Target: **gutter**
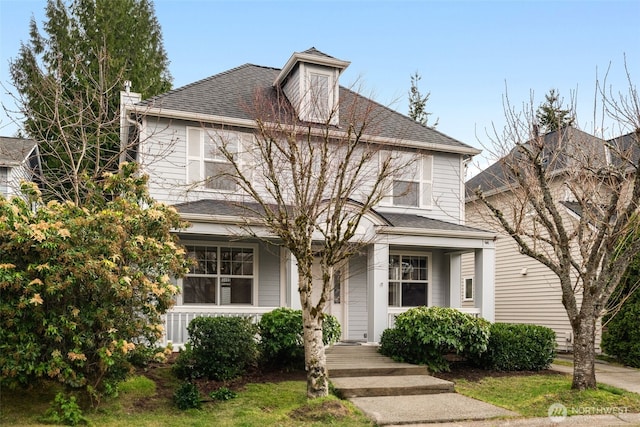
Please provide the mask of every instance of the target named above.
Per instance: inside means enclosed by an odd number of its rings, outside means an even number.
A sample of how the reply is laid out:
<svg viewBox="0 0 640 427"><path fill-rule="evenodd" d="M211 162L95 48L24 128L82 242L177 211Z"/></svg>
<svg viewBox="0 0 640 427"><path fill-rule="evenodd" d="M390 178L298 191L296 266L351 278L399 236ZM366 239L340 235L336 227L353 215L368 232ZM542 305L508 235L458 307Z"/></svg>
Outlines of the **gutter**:
<svg viewBox="0 0 640 427"><path fill-rule="evenodd" d="M165 109L157 107L149 107L147 108L127 108L134 112L146 115L190 121L213 123L219 124L225 126L235 126L249 128L257 128L256 120L235 118L216 115L202 114L192 113L176 110ZM460 147L438 144L409 140L386 137L366 136L366 141L394 147L400 147L424 149L434 151L459 154L474 155L480 154L482 150L471 147ZM342 131L330 131L328 136L338 138L343 137L346 133ZM326 133L324 129L317 129L311 128L312 135L322 136Z"/></svg>
<svg viewBox="0 0 640 427"><path fill-rule="evenodd" d="M467 238L491 240L495 240L497 237L497 233L482 231L444 230L425 229L421 228L403 227L380 226L377 231L381 234L409 235L413 236L436 237Z"/></svg>

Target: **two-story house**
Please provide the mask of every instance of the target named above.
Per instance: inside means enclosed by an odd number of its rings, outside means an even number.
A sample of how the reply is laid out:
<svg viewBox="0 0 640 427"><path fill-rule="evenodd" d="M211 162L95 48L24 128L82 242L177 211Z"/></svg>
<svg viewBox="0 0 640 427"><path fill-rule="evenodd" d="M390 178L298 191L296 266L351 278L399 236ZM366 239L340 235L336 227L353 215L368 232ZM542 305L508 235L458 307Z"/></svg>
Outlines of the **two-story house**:
<svg viewBox="0 0 640 427"><path fill-rule="evenodd" d="M149 192L155 199L175 206L183 219L191 223L191 228L176 231L189 253L197 262L186 277L177 281L181 291L174 308L166 315L166 339L178 345L186 340L186 325L197 315L239 315L257 317L280 306L299 308L296 260L275 240L268 241L249 236L240 225L247 211L239 208L238 201L250 201L224 173L230 167L207 130L218 129L239 150L251 146L257 131L256 118L248 107L258 91L275 103L285 101L295 108L300 122L329 127L338 134L348 127L346 115L336 113L328 124L324 122L324 112L334 110L347 99L352 106L366 103L380 119L375 134L365 135L363 140L379 146L382 152L402 150L408 165L395 179L399 185L390 185L388 194L373 211L367 214L364 225L374 237L361 253L351 258L342 272L334 278L334 288L327 308L341 323L343 340L377 343L384 329L393 325L394 316L415 305L461 307L461 257L463 253L474 253L474 304L466 310L490 320L494 318L494 233L466 226L464 212L464 173L466 163L478 150L370 100L340 85L339 78L349 62L337 59L312 48L306 51L293 53L282 69L248 64L226 71L146 100L128 89L122 93L122 137L136 143L127 156L140 163L149 180ZM260 166L246 162L242 166L250 171Z"/></svg>
<svg viewBox="0 0 640 427"><path fill-rule="evenodd" d="M0 194L7 198L13 196L20 195L20 183L23 181L31 181L38 172L40 159L38 153L37 143L33 140L11 137L0 137Z"/></svg>
<svg viewBox="0 0 640 427"><path fill-rule="evenodd" d="M533 227L538 217L525 209L518 210L519 202L526 199L513 193L520 190L507 165L518 165L518 151L515 147L511 152L467 181L466 208L467 224L492 229L500 234L496 242L495 316L496 322L536 324L548 327L555 331L558 351L572 351L574 343L574 336L567 312L562 301L562 292L559 278L552 270L538 261L521 253L517 244L499 225L475 193L478 188L490 202L501 208L513 223L519 221ZM632 169L631 164L638 164L640 153L638 149L638 133L632 133L606 141L572 127L565 128L542 135L537 139L544 149L550 184L559 207L559 212L567 230L574 230L573 224L578 224L581 219L588 222L595 221L595 209L593 215L585 215L575 196L568 188L567 183L574 179L580 172L574 169L608 165L624 174L625 168ZM465 282L473 282L473 255L465 254L463 258L463 275ZM582 192L598 191L599 185L579 186ZM577 253L580 246L578 236L572 236L570 243ZM596 349L600 346L601 327L598 321L596 336ZM577 303L581 303L581 289L575 276ZM472 306L472 301L463 298L463 306ZM471 291L467 290L464 297L471 297ZM586 200L593 200L590 195Z"/></svg>

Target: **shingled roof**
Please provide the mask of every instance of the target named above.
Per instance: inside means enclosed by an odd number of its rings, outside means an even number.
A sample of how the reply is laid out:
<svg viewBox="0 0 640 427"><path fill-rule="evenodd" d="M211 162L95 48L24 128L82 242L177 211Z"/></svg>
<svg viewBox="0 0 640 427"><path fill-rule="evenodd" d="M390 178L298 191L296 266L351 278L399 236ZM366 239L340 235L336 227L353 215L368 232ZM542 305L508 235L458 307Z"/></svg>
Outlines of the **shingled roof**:
<svg viewBox="0 0 640 427"><path fill-rule="evenodd" d="M263 211L257 203L234 204L226 201L210 199L205 199L192 202L179 203L173 206L182 214L213 215L240 218L258 218L257 212ZM475 228L412 214L384 213L372 210L373 214L377 216L385 222L390 227L430 230L440 232L444 231L461 232L485 232L487 231Z"/></svg>
<svg viewBox="0 0 640 427"><path fill-rule="evenodd" d="M206 115L250 120L254 119L248 107L253 103L256 92L261 92L275 103L283 96L272 86L281 69L249 64L245 64L143 101L138 104L142 111L149 108L157 108L161 116L163 110L169 110L192 114L196 116ZM372 115L378 119L375 136L380 137L413 141L424 144L432 149L446 151L449 147L450 151L473 155L481 151L440 132L420 124L410 118L341 86L339 95L342 105L371 105L373 109ZM340 128L347 128L347 115L340 115ZM304 53L332 57L312 48Z"/></svg>
<svg viewBox="0 0 640 427"><path fill-rule="evenodd" d="M572 127L567 127L542 135L541 143L548 158L553 152L553 161L551 165L553 172L559 172L567 167L571 160L570 156L563 154L563 150L573 151L571 147L583 147L589 153L597 158L604 159L606 141ZM517 164L519 155L518 147L514 147L509 153L466 182L466 196L467 200L475 198L475 192L477 188L486 193L503 191L516 182L506 166ZM562 145L562 150L557 149ZM524 145L532 143L528 142Z"/></svg>
<svg viewBox="0 0 640 427"><path fill-rule="evenodd" d="M31 154L35 150L37 145L35 141L29 139L10 137L0 137L0 166L6 167L9 166L17 166L23 163Z"/></svg>

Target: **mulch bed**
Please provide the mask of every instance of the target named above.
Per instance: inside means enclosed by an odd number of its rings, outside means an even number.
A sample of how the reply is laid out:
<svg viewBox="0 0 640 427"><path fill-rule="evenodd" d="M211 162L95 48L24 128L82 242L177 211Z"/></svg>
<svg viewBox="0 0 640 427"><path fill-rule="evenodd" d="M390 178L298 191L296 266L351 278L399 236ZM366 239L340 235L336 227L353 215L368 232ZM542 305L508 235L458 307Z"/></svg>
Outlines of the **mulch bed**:
<svg viewBox="0 0 640 427"><path fill-rule="evenodd" d="M463 362L451 363L451 372L432 373L433 376L442 379L452 381L456 379L464 379L471 382L476 382L489 377L525 376L538 375L565 375L560 372L548 369L537 371L500 371L486 370L478 368Z"/></svg>

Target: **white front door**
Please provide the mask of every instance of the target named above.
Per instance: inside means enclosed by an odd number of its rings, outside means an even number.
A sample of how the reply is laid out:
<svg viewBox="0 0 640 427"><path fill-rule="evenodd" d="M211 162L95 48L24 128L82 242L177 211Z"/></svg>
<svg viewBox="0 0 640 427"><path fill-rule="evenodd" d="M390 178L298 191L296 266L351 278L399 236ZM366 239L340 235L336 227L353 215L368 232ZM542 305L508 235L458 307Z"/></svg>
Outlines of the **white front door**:
<svg viewBox="0 0 640 427"><path fill-rule="evenodd" d="M346 268L336 269L332 278L328 301L325 307L325 312L334 315L341 326L341 339L344 340L348 335L347 325L348 326L346 311L347 301L346 302L347 272ZM322 287L322 282L319 264L316 260L313 265L312 271L313 279L312 300L315 304L319 300Z"/></svg>

